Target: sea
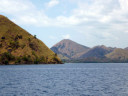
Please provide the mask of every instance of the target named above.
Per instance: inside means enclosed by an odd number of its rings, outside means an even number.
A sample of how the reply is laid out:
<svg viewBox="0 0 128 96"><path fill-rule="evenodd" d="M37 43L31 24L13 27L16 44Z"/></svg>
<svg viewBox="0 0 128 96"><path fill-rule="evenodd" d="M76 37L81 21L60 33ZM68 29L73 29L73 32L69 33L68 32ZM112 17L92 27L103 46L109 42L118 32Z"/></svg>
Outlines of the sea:
<svg viewBox="0 0 128 96"><path fill-rule="evenodd" d="M68 63L64 64L50 64L46 65L40 64L42 65L1 65L0 68L0 96L128 96L128 63Z"/></svg>

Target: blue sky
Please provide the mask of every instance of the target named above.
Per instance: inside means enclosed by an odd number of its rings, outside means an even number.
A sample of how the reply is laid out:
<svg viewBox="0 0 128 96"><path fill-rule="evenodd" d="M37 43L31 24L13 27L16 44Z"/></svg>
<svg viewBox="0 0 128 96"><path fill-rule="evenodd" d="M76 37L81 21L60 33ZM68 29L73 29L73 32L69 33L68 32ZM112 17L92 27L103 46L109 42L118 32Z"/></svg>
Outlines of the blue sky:
<svg viewBox="0 0 128 96"><path fill-rule="evenodd" d="M58 42L63 39L70 39L81 44L86 46L93 47L97 45L104 45L114 47L118 47L123 48L128 47L128 0L0 0L0 14L7 16L7 17L20 26L29 32L33 35L37 35L37 37L41 40L49 47L51 47Z"/></svg>

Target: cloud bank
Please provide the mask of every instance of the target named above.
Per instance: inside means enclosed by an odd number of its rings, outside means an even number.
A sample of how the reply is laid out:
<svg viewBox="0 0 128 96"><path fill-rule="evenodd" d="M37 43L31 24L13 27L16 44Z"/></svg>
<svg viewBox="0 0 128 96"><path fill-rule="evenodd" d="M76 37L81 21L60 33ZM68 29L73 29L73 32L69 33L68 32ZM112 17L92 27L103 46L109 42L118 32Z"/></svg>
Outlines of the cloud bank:
<svg viewBox="0 0 128 96"><path fill-rule="evenodd" d="M3 13L12 16L12 18L11 19L18 24L25 25L30 25L40 27L52 27L50 26L56 27L60 27L71 28L76 31L83 35L85 35L86 40L88 40L90 38L94 38L94 40L99 40L99 41L104 39L104 42L109 42L113 40L113 41L118 42L119 39L125 40L126 41L127 40L125 36L128 32L128 0L51 0L41 5L43 6L47 6L42 8L44 9L38 9L36 5L30 0L0 0L0 13ZM64 5L63 2L67 2L70 12L69 14L59 14L56 12L57 15L52 17L53 16L48 16L47 12L45 11L50 11L46 9L49 8L50 8L51 11L56 9L53 8L56 7L61 9L65 6L61 6ZM73 6L71 9L70 4L72 5L73 4L78 5L74 8ZM71 36L67 35L64 35L68 38ZM69 11L67 10L63 10L63 12ZM120 41L119 44L121 43Z"/></svg>
<svg viewBox="0 0 128 96"><path fill-rule="evenodd" d="M32 24L40 26L77 26L86 25L92 27L96 27L93 25L97 25L99 24L107 26L107 24L127 24L128 18L127 19L128 13L128 1L126 0L105 0L107 1L101 0L90 0L90 2L82 0L70 0L70 3L74 2L77 3L78 7L71 10L72 14L69 16L59 15L53 18L48 17L46 13L45 15L45 11L39 10L36 7L30 0L0 0L0 12L14 16L16 17L12 19L14 19L17 23L18 22L25 24ZM46 3L48 7L53 7L57 5L62 2L58 0L52 0ZM53 23L54 21L54 25Z"/></svg>

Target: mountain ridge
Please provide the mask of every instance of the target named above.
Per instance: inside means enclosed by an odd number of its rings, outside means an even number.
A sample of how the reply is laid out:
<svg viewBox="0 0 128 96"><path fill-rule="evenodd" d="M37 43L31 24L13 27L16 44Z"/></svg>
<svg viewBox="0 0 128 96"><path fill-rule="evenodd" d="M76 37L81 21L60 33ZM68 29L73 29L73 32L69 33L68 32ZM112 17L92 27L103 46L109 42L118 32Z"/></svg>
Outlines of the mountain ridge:
<svg viewBox="0 0 128 96"><path fill-rule="evenodd" d="M107 47L103 45L100 46L99 44L98 46L96 46L92 48L86 53L81 56L81 58L90 57L96 57L101 58L105 57L105 55L113 51L115 49L108 47Z"/></svg>
<svg viewBox="0 0 128 96"><path fill-rule="evenodd" d="M125 50L128 50L128 47L126 47Z"/></svg>
<svg viewBox="0 0 128 96"><path fill-rule="evenodd" d="M74 41L67 39L69 40L64 40L66 39L62 40L58 43L54 45L51 49L52 50L60 56L60 57L63 61L70 62L95 62L93 63L98 62L103 62L101 63L108 62L128 62L128 56L127 52L128 48L127 48L120 50L118 49L120 48L112 47L107 47L104 45L100 45L90 48L86 46L82 45L81 45L77 43L79 45L79 48L74 48L78 46L73 46L72 43L68 44L65 50L65 47L64 47L61 46L67 42L65 41L70 42L68 41L75 43L77 42L74 42ZM80 47L80 46L87 49L85 50L87 51L82 50L81 52L77 51L79 52L73 56L70 57L70 55L67 56L68 58L69 59L65 58L61 58L67 55L65 51L66 49L70 49L73 49L71 50L67 50L70 51L69 53L73 52L71 51L75 49L79 49ZM124 59L118 59L120 58L126 58ZM61 50L63 49L63 51L61 51ZM60 47L58 47L59 45ZM63 48L61 49L61 47ZM61 53L61 57L60 55Z"/></svg>
<svg viewBox="0 0 128 96"><path fill-rule="evenodd" d="M62 40L58 43L54 45L51 49L53 51L58 54L60 54L64 56L65 57L69 58L70 59L79 57L79 54L82 54L82 52L87 52L90 48L77 43L73 41L68 39L63 39L65 40Z"/></svg>

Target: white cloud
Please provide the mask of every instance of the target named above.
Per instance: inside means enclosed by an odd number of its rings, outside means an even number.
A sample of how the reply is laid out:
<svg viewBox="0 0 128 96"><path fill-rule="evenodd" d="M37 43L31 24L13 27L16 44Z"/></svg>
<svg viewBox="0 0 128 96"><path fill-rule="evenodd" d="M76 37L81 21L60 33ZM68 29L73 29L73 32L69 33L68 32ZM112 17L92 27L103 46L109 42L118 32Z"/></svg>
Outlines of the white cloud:
<svg viewBox="0 0 128 96"><path fill-rule="evenodd" d="M128 28L128 0L67 0L68 3L70 3L68 1L73 2L73 4L76 3L77 7L72 9L72 10L69 15L67 11L66 13L61 15L57 15L53 17L52 16L50 17L46 14L44 10L42 11L36 8L36 6L29 0L0 0L0 13L3 13L11 16L12 17L11 19L18 24L26 25L41 26L53 26L71 28L75 30L79 33L83 35L84 34L86 39L87 37L89 41L89 39L92 38L94 38L94 40L103 39L111 41L115 39L116 41L118 37L119 37L126 41L127 41L124 35L126 35ZM51 8L61 3L66 0L50 0L46 5L47 8ZM69 40L70 36L69 34L61 36L64 38ZM49 37L53 39L55 37ZM57 7L60 8L65 6L60 6L62 7ZM58 14L57 12L54 14ZM48 11L50 10L45 10Z"/></svg>
<svg viewBox="0 0 128 96"><path fill-rule="evenodd" d="M27 0L0 0L0 12L3 12L9 14L14 14L22 12L21 13L24 11L29 10L30 12L30 10L35 8L33 4Z"/></svg>
<svg viewBox="0 0 128 96"><path fill-rule="evenodd" d="M69 16L60 15L55 17L56 18L49 18L44 12L44 11L37 10L35 5L33 4L28 0L0 0L0 12L11 15L16 18L11 18L17 23L24 24L28 24L36 26L60 26L67 27L80 25L88 27L92 27L97 29L97 26L105 26L110 23L111 25L118 22L124 22L128 21L127 14L128 16L128 1L126 0L119 0L119 3L118 0L106 0L108 1L100 0L92 0L90 4L86 1L82 0L78 0L74 1L70 0L71 2L75 2L79 5L78 6L77 8L72 10L72 14ZM52 0L46 4L49 7L53 7L61 2L57 0ZM53 23L54 21L54 25ZM96 27L95 25L96 23Z"/></svg>
<svg viewBox="0 0 128 96"><path fill-rule="evenodd" d="M62 35L63 39L70 39L70 35L68 34L64 35Z"/></svg>
<svg viewBox="0 0 128 96"><path fill-rule="evenodd" d="M66 26L74 25L78 25L80 22L79 18L77 18L74 16L67 17L63 16L58 16L56 19L56 24L60 26L60 25L64 26L68 27Z"/></svg>
<svg viewBox="0 0 128 96"><path fill-rule="evenodd" d="M128 31L125 31L123 32L128 34Z"/></svg>
<svg viewBox="0 0 128 96"><path fill-rule="evenodd" d="M5 14L10 15L13 17L11 18L15 23L19 24L26 25L43 26L49 26L52 21L47 15L45 15L43 11L37 10L35 5L34 4L29 1L31 0L0 0L0 13L4 13Z"/></svg>
<svg viewBox="0 0 128 96"><path fill-rule="evenodd" d="M107 23L110 22L111 18L111 16L104 16L99 20L103 23Z"/></svg>
<svg viewBox="0 0 128 96"><path fill-rule="evenodd" d="M23 22L27 24L34 24L39 22L36 20L37 19L30 16L21 16L20 18L21 22Z"/></svg>
<svg viewBox="0 0 128 96"><path fill-rule="evenodd" d="M59 4L59 1L57 0L52 0L46 4L48 8L54 7L55 6Z"/></svg>
<svg viewBox="0 0 128 96"><path fill-rule="evenodd" d="M128 9L128 0L119 0L120 6L122 10L128 10L127 7Z"/></svg>

